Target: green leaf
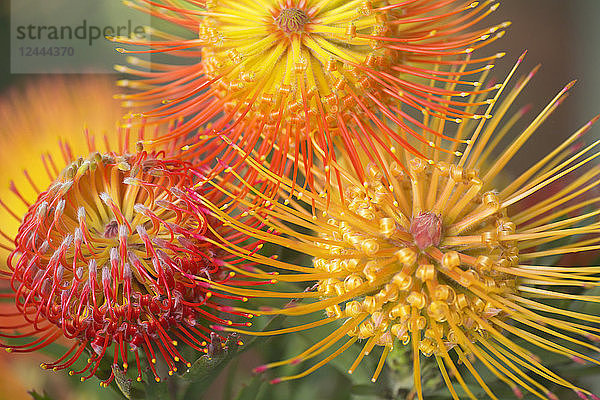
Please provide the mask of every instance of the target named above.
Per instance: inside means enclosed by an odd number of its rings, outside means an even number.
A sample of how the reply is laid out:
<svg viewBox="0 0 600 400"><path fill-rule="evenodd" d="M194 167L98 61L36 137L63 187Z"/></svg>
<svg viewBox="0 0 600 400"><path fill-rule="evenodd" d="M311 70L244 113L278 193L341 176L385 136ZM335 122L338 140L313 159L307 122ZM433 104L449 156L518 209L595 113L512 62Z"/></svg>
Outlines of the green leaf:
<svg viewBox="0 0 600 400"><path fill-rule="evenodd" d="M196 399L204 393L233 357L238 354L238 347L237 338L231 337L227 341L224 349L222 353L212 356L204 355L198 358L186 372L179 376L190 383L182 399Z"/></svg>
<svg viewBox="0 0 600 400"><path fill-rule="evenodd" d="M260 376L256 376L251 379L249 383L242 388L239 393L235 400L256 400L260 398L259 395L261 391L266 384L266 383Z"/></svg>
<svg viewBox="0 0 600 400"><path fill-rule="evenodd" d="M186 380L197 384L202 383L205 381L210 381L223 369L230 358L229 352L226 352L222 355L217 355L213 357L210 357L206 355L201 356L181 377Z"/></svg>
<svg viewBox="0 0 600 400"><path fill-rule="evenodd" d="M145 391L145 397L131 397L134 399L142 399L142 398L150 400L160 400L175 399L170 388L169 383L177 384L171 377L169 379L156 383L151 382L144 385Z"/></svg>
<svg viewBox="0 0 600 400"><path fill-rule="evenodd" d="M351 393L354 395L365 396L375 396L379 395L379 391L375 385L364 384L360 384L358 385L353 385L351 389Z"/></svg>
<svg viewBox="0 0 600 400"><path fill-rule="evenodd" d="M44 391L42 395L41 395L34 390L33 391L29 391L28 394L35 400L54 400Z"/></svg>
<svg viewBox="0 0 600 400"><path fill-rule="evenodd" d="M137 399L141 398L138 396L132 397L132 379L128 378L126 374L117 367L112 365L112 369L114 373L115 379L115 383L118 388L125 397L130 400Z"/></svg>

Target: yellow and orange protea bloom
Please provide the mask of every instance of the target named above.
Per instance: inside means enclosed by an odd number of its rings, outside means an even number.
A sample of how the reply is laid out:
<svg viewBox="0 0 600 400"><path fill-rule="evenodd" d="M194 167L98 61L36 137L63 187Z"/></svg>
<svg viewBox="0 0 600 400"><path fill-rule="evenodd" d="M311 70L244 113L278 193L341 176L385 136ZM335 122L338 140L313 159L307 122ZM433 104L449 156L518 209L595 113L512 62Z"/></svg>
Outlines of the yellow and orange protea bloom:
<svg viewBox="0 0 600 400"><path fill-rule="evenodd" d="M262 276L282 282L308 282L313 291L283 292L263 291L262 296L313 300L279 309L236 310L260 315L315 316L313 322L269 332L253 332L227 327L223 330L254 335L283 334L331 324L331 333L295 357L261 366L256 371L322 358L307 369L295 375L276 378L273 383L299 378L311 373L360 341L362 348L348 371L352 374L363 358L379 346L383 349L372 380L376 380L392 347L404 345L412 351L414 363L414 393L419 399L423 398L420 373L422 357L433 357L454 400L460 398L455 387L460 385L467 398L476 398L465 382L465 374L471 374L491 399L498 399L480 373L482 367L512 388L518 398L524 389L541 399L556 399L547 384L556 384L573 390L581 399L599 398L551 371L529 348L535 347L579 361L600 364L591 354L600 350L592 341L598 341L600 317L562 308L550 300L560 299L575 302L599 302L600 298L586 294L585 289L598 286L598 266L546 265L546 257L599 250L598 197L590 194L599 183L598 141L586 147L575 146L597 117L506 185L500 175L520 148L565 97L570 84L504 149L498 146L523 111L504 121L510 106L534 74L523 77L500 103L485 108L486 118L478 122L466 121L458 125L457 137L471 139L460 160L436 151L431 157L437 161L433 166L405 151L388 158L378 146L360 156L366 172L364 181L349 167L342 172L343 198L332 193L329 198L301 189L285 202L254 207L255 201L237 200L251 213L260 214L270 231L256 230L221 212L219 218L242 232L312 257L312 265L304 266L247 252L231 243L226 249L257 263L272 267ZM288 196L293 185L289 179L277 177L261 164L247 158L265 179L273 179ZM245 296L246 290L213 284L214 289ZM498 91L497 98L507 85L514 69ZM561 190L550 190L553 182L561 182ZM531 346L523 347L515 339L527 340ZM371 161L377 157L381 158L382 169ZM536 194L537 202L521 205ZM408 174L399 167L399 162L406 162Z"/></svg>
<svg viewBox="0 0 600 400"><path fill-rule="evenodd" d="M77 132L59 132L87 144L86 156L76 157L68 138L60 143L60 152L47 152L42 156L43 177L28 172L31 158L29 154L13 154L8 161L19 164L25 172L26 179L9 187L14 199L2 199L2 207L19 225L17 230L2 229L2 248L10 253L0 272L0 279L11 288L0 297L14 301L14 311L0 315L0 345L10 352L30 352L39 350L58 340L71 342L68 351L56 361L42 364L43 368L58 370L70 368L87 349L90 354L87 365L71 374L82 374L82 381L94 375L105 355L112 361L112 373L100 384L109 385L121 364L125 373L130 362L137 367L137 379L142 380L141 355L145 358L155 381L161 380L153 364L163 359L170 375L181 365L192 366L177 349L178 341L205 353L211 334L208 324L251 326L248 322L236 323L228 319L227 315L246 315L230 310L224 314L223 299L242 299L236 296L213 293L206 282L214 281L236 285L245 283L232 279L234 274L224 267L224 263L236 263L233 257L209 242L208 225L214 223L219 234L235 242L243 241L245 237L215 221L195 198L200 194L213 200L216 206L222 206L221 193L195 185L209 172L201 163L194 165L165 151L149 153L139 148L130 151L128 143L144 140L143 129L135 134L127 130L105 135L105 149L100 152L90 135ZM55 130L47 130L55 117L65 121L65 127L69 127L68 108L55 115L32 115L28 108L12 111L23 119L29 119L35 138L44 144L49 137L58 140ZM60 98L78 87L57 84L41 86ZM12 137L20 137L19 126L5 127ZM36 179L49 179L50 183L41 191L36 183ZM88 93L80 92L76 100L89 102ZM101 109L106 102L101 101L92 105ZM26 205L27 212L19 212L20 205ZM258 242L247 244L248 249L256 247ZM21 323L14 323L14 317L21 317Z"/></svg>
<svg viewBox="0 0 600 400"><path fill-rule="evenodd" d="M199 128L199 135L189 141L191 146L222 132L246 149L255 149L259 158L274 153L272 167L282 174L289 153L296 169L300 161L309 170L315 155L323 160L326 169L336 165L334 147L342 147L353 162L359 162L357 154L365 147L386 143L384 150L400 146L418 157L427 157L408 142L406 135L414 137L432 147L440 145L431 139L444 134L418 124L406 109L415 108L425 114L455 121L481 118L464 99L473 93L482 94L494 88L483 89L468 76L492 66L492 62L502 54L472 60L471 52L501 36L507 23L484 29L471 28L496 8L498 3L455 0L363 1L271 0L264 2L229 0L210 1L136 0L126 4L190 30L195 38L187 39L153 29L147 31L157 39L146 41L124 38L113 39L130 47L118 50L128 53L169 53L188 62L172 65L129 57L130 66L117 66L117 70L132 75L119 83L137 92L118 96L126 106L133 107L148 121L166 121L187 117L182 125L157 141L189 135ZM147 45L150 50L137 50L130 45ZM230 149L224 159L238 155ZM477 104L485 104L486 98L482 95Z"/></svg>

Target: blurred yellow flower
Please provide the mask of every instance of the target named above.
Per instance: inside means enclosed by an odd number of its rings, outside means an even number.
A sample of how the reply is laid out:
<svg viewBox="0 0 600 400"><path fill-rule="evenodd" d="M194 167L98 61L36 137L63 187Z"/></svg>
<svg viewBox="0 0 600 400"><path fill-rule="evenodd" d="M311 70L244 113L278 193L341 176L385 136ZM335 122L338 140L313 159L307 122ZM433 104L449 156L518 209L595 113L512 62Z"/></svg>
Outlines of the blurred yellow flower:
<svg viewBox="0 0 600 400"><path fill-rule="evenodd" d="M14 237L23 217L29 206L37 197L40 188L47 188L58 173L77 155L87 155L89 151L88 140L85 134L86 129L90 130L90 137L96 137L97 146L103 150L107 146L104 137L111 142L117 139L116 121L120 118L119 105L112 98L114 90L112 79L89 75L85 78L71 78L57 76L32 80L25 87L14 87L0 97L0 169L2 173L0 180L0 218L3 222L1 230L4 234L0 240L0 258L4 260L7 254L8 238Z"/></svg>

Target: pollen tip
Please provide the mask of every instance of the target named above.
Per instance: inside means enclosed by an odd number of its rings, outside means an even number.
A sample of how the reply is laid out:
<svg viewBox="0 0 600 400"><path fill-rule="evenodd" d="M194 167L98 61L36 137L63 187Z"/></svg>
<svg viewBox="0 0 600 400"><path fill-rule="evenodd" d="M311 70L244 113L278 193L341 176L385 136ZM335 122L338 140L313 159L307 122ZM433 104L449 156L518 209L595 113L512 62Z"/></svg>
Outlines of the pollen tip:
<svg viewBox="0 0 600 400"><path fill-rule="evenodd" d="M546 395L550 400L559 400L559 399L555 394L551 392L547 392Z"/></svg>
<svg viewBox="0 0 600 400"><path fill-rule="evenodd" d="M514 393L517 398L521 399L523 398L523 394L520 388L516 386L515 385L512 389Z"/></svg>
<svg viewBox="0 0 600 400"><path fill-rule="evenodd" d="M256 367L253 370L252 369L253 373L258 374L263 372L267 370L268 369L268 365L263 365Z"/></svg>
<svg viewBox="0 0 600 400"><path fill-rule="evenodd" d="M281 382L283 380L280 378L277 378L273 379L269 382L272 384L276 384Z"/></svg>
<svg viewBox="0 0 600 400"><path fill-rule="evenodd" d="M576 363L583 365L586 365L587 363L586 361L579 357L575 356L570 356L569 358Z"/></svg>
<svg viewBox="0 0 600 400"><path fill-rule="evenodd" d="M575 392L580 399L585 400L589 400L589 398L582 392L578 390L575 390Z"/></svg>

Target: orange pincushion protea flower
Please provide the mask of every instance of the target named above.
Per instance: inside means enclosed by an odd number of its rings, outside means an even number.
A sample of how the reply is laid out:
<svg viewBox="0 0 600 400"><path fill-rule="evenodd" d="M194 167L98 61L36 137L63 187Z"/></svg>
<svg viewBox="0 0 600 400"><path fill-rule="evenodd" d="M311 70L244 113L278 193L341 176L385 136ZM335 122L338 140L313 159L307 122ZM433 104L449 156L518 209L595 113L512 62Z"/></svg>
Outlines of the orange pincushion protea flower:
<svg viewBox="0 0 600 400"><path fill-rule="evenodd" d="M137 380L142 380L141 354L145 357L156 381L161 380L154 366L158 359L164 359L171 375L180 363L191 366L176 347L179 341L205 353L211 330L205 326L210 323L245 326L251 323L235 323L224 317L223 299L242 299L237 296L213 294L207 282L216 281L236 285L245 283L232 280L233 273L223 268L224 263L235 262L231 256L209 242L208 224L216 223L216 231L229 241L239 242L245 239L242 235L215 222L195 197L200 193L222 207L220 192L196 185L208 171L206 167L199 167L161 152L129 151L127 145L120 145L121 154L110 151L110 147L126 140L141 140L143 136L134 137L127 130L106 139L108 151L98 152L90 137L86 136L89 156L75 159L68 143L63 141L60 155L68 165L60 172L56 171L57 154L48 155L45 174L53 180L46 190L40 192L32 179L27 179L28 185L11 185L11 192L29 208L23 217L11 209L12 203L3 200L2 204L11 217L21 221L18 232L2 231L3 248L11 252L0 278L9 282L11 291L1 297L14 300L15 311L0 316L0 336L6 340L1 346L12 352L32 352L61 339L74 339L68 351L55 362L42 364L43 368L58 370L71 367L88 348L92 351L85 368L70 373L82 374L82 381L94 375L105 355L112 358L112 373L101 385L109 385L120 361L125 372L134 359L138 373ZM44 121L40 119L38 135L43 139L54 132L44 131ZM2 317L22 317L22 323L2 322ZM33 199L28 198L28 192L37 193ZM21 344L13 344L15 338L21 338ZM246 315L228 310L229 314Z"/></svg>
<svg viewBox="0 0 600 400"><path fill-rule="evenodd" d="M261 215L273 233L258 231L221 212L219 218L243 232L314 258L310 267L247 253L247 259L275 268L279 282L317 281L313 291L292 293L264 291L264 297L303 298L313 301L280 309L236 310L261 315L315 315L315 321L271 332L254 332L226 327L221 329L253 335L283 334L329 324L334 326L330 334L291 359L269 363L256 371L303 362L325 355L323 359L297 375L276 378L273 382L299 378L311 373L361 340L362 349L349 369L350 374L377 345L384 348L372 380L377 379L393 346L410 346L414 362L414 395L422 399L421 356L433 357L454 400L460 398L454 385L460 385L468 398L476 399L462 375L471 374L491 399L498 399L480 373L482 366L511 388L519 398L523 389L542 399L557 400L555 395L535 377L570 389L582 399L599 398L548 369L539 358L515 341L516 336L539 348L577 360L600 364L588 351L600 351L590 340L600 341L598 316L573 311L539 299L562 299L583 302L599 302L598 296L585 294L585 288L598 286L599 267L544 265L544 256L599 250L597 197L587 200L584 196L599 184L600 167L588 167L600 154L597 150L598 142L579 149L572 146L597 117L509 184L502 187L498 176L517 151L564 98L571 83L496 157L491 153L522 112L499 127L509 107L534 74L524 77L496 108L488 106L485 118L475 125L465 122L458 127L458 138L472 138L458 163L444 153L435 154L436 164L431 165L405 151L396 156L407 162L409 173L403 171L396 160L382 156L383 169L374 164L370 153L360 155L366 178L360 180L352 169L344 170L342 197L332 194L328 200L303 189L288 204L274 203L266 207L253 207L252 202L240 199L241 205ZM290 193L293 184L289 179L276 176L260 163L247 158L265 179L276 181L284 193ZM519 203L536 193L545 193L541 200L513 212ZM215 289L244 296L245 289L214 284ZM565 184L557 193L546 190L556 180ZM245 252L232 244L227 249L238 255ZM497 95L504 90L513 70Z"/></svg>
<svg viewBox="0 0 600 400"><path fill-rule="evenodd" d="M142 42L126 38L113 39L124 44L150 46L148 52L167 53L191 61L183 65L149 63L130 56L131 67L118 66L117 70L139 78L122 80L120 84L138 92L119 96L126 106L134 107L149 121L167 121L187 117L182 125L157 141L185 136L200 128L196 146L222 132L246 149L256 148L257 157L266 157L275 148L273 167L281 175L289 153L297 169L301 154L305 170L311 167L314 154L323 160L328 176L329 167L337 165L334 147L342 147L353 162L358 162L357 153L365 147L387 144L381 148L392 154L399 146L420 157L428 157L410 144L405 135L412 136L432 147L441 146L432 137L453 140L434 130L409 123L415 119L403 108L415 108L426 114L453 121L482 117L467 109L474 104L463 99L471 94L482 94L493 88L481 89L478 82L469 81L468 76L491 66L492 62L502 54L471 60L470 52L500 37L508 23L481 30L469 30L498 6L494 3L449 0L361 1L272 0L265 2L230 0L207 1L137 0L127 4L190 30L198 37L188 40L153 29L149 30L158 40ZM229 149L225 161L238 154ZM136 53L133 49L118 49L123 52Z"/></svg>

